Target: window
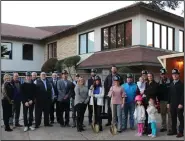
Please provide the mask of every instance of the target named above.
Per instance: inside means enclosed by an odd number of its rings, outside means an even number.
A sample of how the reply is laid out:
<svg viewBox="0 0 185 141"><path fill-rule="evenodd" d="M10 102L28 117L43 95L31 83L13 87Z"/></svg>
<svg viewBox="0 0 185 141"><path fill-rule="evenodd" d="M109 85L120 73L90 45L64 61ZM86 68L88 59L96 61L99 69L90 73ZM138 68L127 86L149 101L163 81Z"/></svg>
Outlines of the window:
<svg viewBox="0 0 185 141"><path fill-rule="evenodd" d="M168 26L153 22L154 21L147 21L147 45L152 47L166 49L173 51L174 49L174 28Z"/></svg>
<svg viewBox="0 0 185 141"><path fill-rule="evenodd" d="M4 59L12 59L12 44L13 43L3 42L1 44L1 58Z"/></svg>
<svg viewBox="0 0 185 141"><path fill-rule="evenodd" d="M102 29L102 50L117 48L128 46L131 46L132 44L132 21L126 21L128 22L121 23L114 25L112 25L108 27Z"/></svg>
<svg viewBox="0 0 185 141"><path fill-rule="evenodd" d="M23 60L33 60L33 45L31 44L24 44L23 47Z"/></svg>
<svg viewBox="0 0 185 141"><path fill-rule="evenodd" d="M57 42L53 42L53 43L48 44L48 59L53 58L57 58Z"/></svg>
<svg viewBox="0 0 185 141"><path fill-rule="evenodd" d="M184 52L184 31L181 31L180 29L179 34L179 52Z"/></svg>
<svg viewBox="0 0 185 141"><path fill-rule="evenodd" d="M94 32L87 32L89 33L81 34L79 37L79 54L83 54L87 53L94 52Z"/></svg>

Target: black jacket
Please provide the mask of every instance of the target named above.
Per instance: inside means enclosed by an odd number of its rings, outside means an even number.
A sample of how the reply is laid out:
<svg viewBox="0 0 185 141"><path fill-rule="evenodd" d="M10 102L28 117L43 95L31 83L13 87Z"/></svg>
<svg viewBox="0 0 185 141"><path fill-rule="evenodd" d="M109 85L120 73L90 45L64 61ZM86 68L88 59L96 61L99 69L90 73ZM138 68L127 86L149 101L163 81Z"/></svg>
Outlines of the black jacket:
<svg viewBox="0 0 185 141"><path fill-rule="evenodd" d="M157 83L154 81L150 82L152 83L146 82L146 85L144 93L146 95L146 99L148 102L150 98L152 98L156 101L158 90L158 83Z"/></svg>
<svg viewBox="0 0 185 141"><path fill-rule="evenodd" d="M3 95L2 100L5 100L11 102L8 100L13 100L14 89L13 85L9 82L5 82L2 86L2 93Z"/></svg>
<svg viewBox="0 0 185 141"><path fill-rule="evenodd" d="M21 88L22 102L25 103L30 101L30 100L34 101L35 99L36 94L37 90L36 92L36 86L33 82L29 83L25 83L25 81L22 85L21 83Z"/></svg>
<svg viewBox="0 0 185 141"><path fill-rule="evenodd" d="M184 105L184 85L180 80L175 84L172 82L170 85L169 91L168 104L172 105L169 107L172 107L177 108L179 104Z"/></svg>
<svg viewBox="0 0 185 141"><path fill-rule="evenodd" d="M169 89L171 82L171 80L167 78L167 80L165 82L161 79L158 84L159 84L158 90L157 97L159 101L168 101L168 95Z"/></svg>
<svg viewBox="0 0 185 141"><path fill-rule="evenodd" d="M106 96L107 96L110 89L112 85L112 74L109 74L105 79L104 83L105 95ZM124 84L123 83L123 80L121 76L118 74L116 75L120 76L121 80L120 78L120 85Z"/></svg>
<svg viewBox="0 0 185 141"><path fill-rule="evenodd" d="M88 79L88 83L87 86L88 84L88 88L89 90L92 84L93 86L94 80L92 78L92 77Z"/></svg>

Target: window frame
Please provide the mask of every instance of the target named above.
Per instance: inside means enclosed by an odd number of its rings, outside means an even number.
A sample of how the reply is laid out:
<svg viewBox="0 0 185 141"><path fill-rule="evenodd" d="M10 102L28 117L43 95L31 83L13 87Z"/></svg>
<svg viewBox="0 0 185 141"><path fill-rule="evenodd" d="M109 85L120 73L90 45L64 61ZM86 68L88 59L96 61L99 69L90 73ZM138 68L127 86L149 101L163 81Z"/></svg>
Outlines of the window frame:
<svg viewBox="0 0 185 141"><path fill-rule="evenodd" d="M175 28L174 27L159 23L151 20L147 20L147 22L151 22L152 24L152 37L153 35L152 43L152 47L156 48L158 47L155 47L155 36L154 38L155 34L154 31L155 33L155 28L154 24L159 24L160 28L159 27L160 31L159 33L160 38L160 42L159 40L160 44L160 47L158 48L162 49L162 26L165 26L166 28L166 49L163 50L169 50L168 43L168 29L171 28L173 33L172 34L172 50L169 51L174 51L175 49ZM147 45L148 47L148 44Z"/></svg>
<svg viewBox="0 0 185 141"><path fill-rule="evenodd" d="M95 51L91 52L88 52L88 34L92 32L94 32L94 30L93 30L86 32L78 35L78 39L79 43L78 48L79 49L78 52L79 55L90 53L93 53ZM80 46L81 42L80 38L82 35L86 35L86 52L84 53L80 53L81 49L80 51ZM95 36L94 35L94 37L95 37Z"/></svg>
<svg viewBox="0 0 185 141"><path fill-rule="evenodd" d="M125 46L126 44L126 25L125 27L126 23L127 23L131 22L132 25L132 19L130 20L129 20L122 22L107 26L106 26L102 28L101 29L101 51L115 49L124 47L128 47L129 46ZM124 26L124 44L123 46L118 46L118 33L117 35L118 31L118 26L123 24ZM110 30L112 26L113 27L116 26L116 48L111 48L109 47L111 43L111 37L110 32L111 34ZM104 29L105 29L108 28L108 47L106 50L104 47ZM131 44L132 46L132 41Z"/></svg>
<svg viewBox="0 0 185 141"><path fill-rule="evenodd" d="M179 32L179 33L182 32L183 34L182 33L183 36L182 42L183 50L184 53L184 31L180 29ZM179 38L179 40L180 40L180 39Z"/></svg>
<svg viewBox="0 0 185 141"><path fill-rule="evenodd" d="M57 58L57 41L49 43L47 45L47 53L48 51L47 56L48 59L53 58ZM56 57L54 57L54 52L53 49L54 51L54 46L52 45L56 44ZM52 52L51 55L52 53L51 58L49 53L50 51L50 47L53 48L51 50ZM50 46L50 45L51 45L52 46Z"/></svg>
<svg viewBox="0 0 185 141"><path fill-rule="evenodd" d="M27 61L33 61L34 59L34 45L29 43L26 43L22 44L22 60ZM24 59L23 54L24 56L24 50L23 52L24 45L32 45L32 59Z"/></svg>
<svg viewBox="0 0 185 141"><path fill-rule="evenodd" d="M11 59L2 58L0 59L9 60L13 60L13 43L11 42L3 42L3 41L0 43L10 43L11 45L12 57Z"/></svg>

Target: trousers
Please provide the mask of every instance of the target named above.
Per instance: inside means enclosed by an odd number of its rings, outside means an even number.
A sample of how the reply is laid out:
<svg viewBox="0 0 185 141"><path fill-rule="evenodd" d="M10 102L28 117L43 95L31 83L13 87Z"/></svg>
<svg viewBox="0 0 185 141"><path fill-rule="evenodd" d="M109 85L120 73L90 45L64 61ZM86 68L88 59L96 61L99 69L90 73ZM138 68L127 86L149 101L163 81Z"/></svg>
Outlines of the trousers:
<svg viewBox="0 0 185 141"><path fill-rule="evenodd" d="M33 114L34 104L30 105L28 106L30 107L28 107L24 105L23 106L23 114L24 122L24 126L25 126L29 127L32 126L33 118ZM29 111L29 117L27 117L28 113Z"/></svg>
<svg viewBox="0 0 185 141"><path fill-rule="evenodd" d="M152 135L156 136L157 131L157 127L156 122L151 122L150 125L151 125Z"/></svg>
<svg viewBox="0 0 185 141"><path fill-rule="evenodd" d="M137 124L138 132L139 133L141 133L142 135L143 131L144 123L139 123Z"/></svg>

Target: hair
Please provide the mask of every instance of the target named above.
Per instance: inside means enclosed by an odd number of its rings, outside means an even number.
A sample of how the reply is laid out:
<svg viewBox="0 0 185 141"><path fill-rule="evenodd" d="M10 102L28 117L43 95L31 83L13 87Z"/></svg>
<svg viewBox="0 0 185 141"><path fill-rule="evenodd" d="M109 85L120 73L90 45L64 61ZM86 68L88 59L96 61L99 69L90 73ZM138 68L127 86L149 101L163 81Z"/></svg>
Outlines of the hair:
<svg viewBox="0 0 185 141"><path fill-rule="evenodd" d="M145 79L141 76L140 78L139 76L139 82L141 78L142 79L144 80Z"/></svg>
<svg viewBox="0 0 185 141"><path fill-rule="evenodd" d="M84 78L80 76L78 80L77 85L79 85L80 80L84 80L84 84L82 85L85 85L85 79Z"/></svg>
<svg viewBox="0 0 185 141"><path fill-rule="evenodd" d="M38 74L36 72L32 72L32 74L31 75L37 74L36 75Z"/></svg>
<svg viewBox="0 0 185 141"><path fill-rule="evenodd" d="M11 81L11 75L7 74L6 73L3 77L3 81L6 82L6 80L8 77Z"/></svg>
<svg viewBox="0 0 185 141"><path fill-rule="evenodd" d="M96 85L96 81L98 80L94 80L93 85L93 86L95 90L97 86ZM100 82L99 86L102 87L101 79L98 79L99 83Z"/></svg>
<svg viewBox="0 0 185 141"><path fill-rule="evenodd" d="M149 71L147 75L150 74L151 74L154 79L154 74L150 72Z"/></svg>
<svg viewBox="0 0 185 141"><path fill-rule="evenodd" d="M118 68L113 64L111 68L113 67Z"/></svg>
<svg viewBox="0 0 185 141"><path fill-rule="evenodd" d="M141 102L141 105L143 105L143 99ZM137 101L136 102L136 106L138 106Z"/></svg>

